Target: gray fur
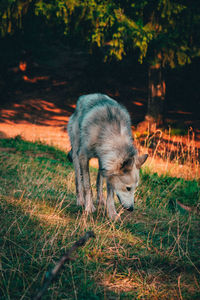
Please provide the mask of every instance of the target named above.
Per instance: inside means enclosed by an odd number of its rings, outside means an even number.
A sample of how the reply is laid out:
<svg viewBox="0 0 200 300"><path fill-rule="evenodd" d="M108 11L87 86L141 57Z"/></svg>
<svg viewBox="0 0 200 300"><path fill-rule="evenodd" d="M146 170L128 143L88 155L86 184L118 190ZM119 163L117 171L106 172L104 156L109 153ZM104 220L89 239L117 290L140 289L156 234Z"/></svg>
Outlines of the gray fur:
<svg viewBox="0 0 200 300"><path fill-rule="evenodd" d="M89 160L93 157L98 158L99 164L99 170L97 178L97 200L99 204L107 205L107 210L110 218L115 219L117 215L114 204L114 193L115 191L122 205L129 210L133 210L134 202L134 191L138 183L139 177L139 169L146 159L148 155L138 156L137 151L133 146L133 140L131 130L131 124L130 117L127 110L121 105L111 98L106 95L100 94L92 94L79 97L75 112L70 118L68 126L68 131L72 147L71 154L75 169L77 200L77 205L85 205L85 209L88 213L96 211L92 199L92 193L89 172ZM107 201L104 200L102 191L103 179L105 177L107 184Z"/></svg>

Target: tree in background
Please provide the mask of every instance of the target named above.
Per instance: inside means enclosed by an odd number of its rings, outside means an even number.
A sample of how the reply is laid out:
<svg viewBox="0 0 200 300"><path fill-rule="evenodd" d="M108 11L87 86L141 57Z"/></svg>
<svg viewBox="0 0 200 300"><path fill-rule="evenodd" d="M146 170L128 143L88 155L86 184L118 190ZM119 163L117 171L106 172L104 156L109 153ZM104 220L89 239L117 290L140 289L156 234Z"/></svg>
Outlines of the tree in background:
<svg viewBox="0 0 200 300"><path fill-rule="evenodd" d="M163 112L166 88L163 70L167 67L174 68L179 65L184 65L191 62L193 58L200 55L200 7L196 1L183 1L158 0L150 1L142 0L128 1L130 0L94 1L85 1L82 5L82 20L79 18L80 26L86 22L90 22L90 30L84 33L90 44L95 44L104 51L105 59L114 57L119 60L123 59L123 56L128 55L133 49L137 54L139 63L148 63L149 67L148 110L147 113L147 119L162 125L163 119Z"/></svg>
<svg viewBox="0 0 200 300"><path fill-rule="evenodd" d="M0 15L1 35L11 34L17 30L24 30L24 20L27 15L33 14L39 18L45 18L47 25L58 28L68 37L73 37L81 42L90 49L97 47L101 49L105 60L113 59L122 60L124 56L130 54L133 50L137 56L139 63L147 63L149 66L149 78L147 119L160 125L163 120L163 111L166 89L163 69L167 67L174 68L179 65L184 65L190 63L194 57L200 56L200 8L198 1L192 0L188 1L184 0L155 0L151 1L143 0L86 0L82 1L76 0L20 0L16 1L12 0L2 0L0 6Z"/></svg>

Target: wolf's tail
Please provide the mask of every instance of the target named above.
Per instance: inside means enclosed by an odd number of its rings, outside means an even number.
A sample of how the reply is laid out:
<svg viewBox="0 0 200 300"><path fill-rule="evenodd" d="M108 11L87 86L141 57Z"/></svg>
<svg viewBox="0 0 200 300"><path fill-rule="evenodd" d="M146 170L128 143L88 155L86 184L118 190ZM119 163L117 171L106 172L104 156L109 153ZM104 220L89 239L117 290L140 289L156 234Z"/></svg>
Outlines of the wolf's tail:
<svg viewBox="0 0 200 300"><path fill-rule="evenodd" d="M73 163L72 154L72 149L69 153L68 151L67 159L68 157L69 162Z"/></svg>

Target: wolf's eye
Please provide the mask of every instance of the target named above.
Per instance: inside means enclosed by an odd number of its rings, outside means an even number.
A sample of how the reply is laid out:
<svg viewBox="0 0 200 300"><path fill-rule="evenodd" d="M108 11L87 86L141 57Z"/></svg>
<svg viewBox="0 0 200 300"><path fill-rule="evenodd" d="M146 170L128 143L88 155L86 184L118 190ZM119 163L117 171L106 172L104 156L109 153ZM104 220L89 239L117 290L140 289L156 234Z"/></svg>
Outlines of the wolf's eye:
<svg viewBox="0 0 200 300"><path fill-rule="evenodd" d="M126 187L127 192L128 191L131 191L131 187Z"/></svg>

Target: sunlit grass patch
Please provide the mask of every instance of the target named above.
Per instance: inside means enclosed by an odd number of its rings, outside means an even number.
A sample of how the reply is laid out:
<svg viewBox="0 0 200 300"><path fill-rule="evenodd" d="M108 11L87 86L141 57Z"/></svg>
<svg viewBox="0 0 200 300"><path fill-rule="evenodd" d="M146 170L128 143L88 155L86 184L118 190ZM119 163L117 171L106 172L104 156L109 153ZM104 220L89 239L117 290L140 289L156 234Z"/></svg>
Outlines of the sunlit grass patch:
<svg viewBox="0 0 200 300"><path fill-rule="evenodd" d="M171 177L166 175L162 175L160 176L156 173L151 174L150 170L146 169L146 171L141 172L141 183L140 187L137 192L138 199L142 199L143 202L145 198L147 206L156 207L166 207L173 210L177 208L177 200L184 204L196 207L200 205L200 181L194 180L186 180L182 178Z"/></svg>
<svg viewBox="0 0 200 300"><path fill-rule="evenodd" d="M198 299L200 295L200 260L199 256L200 244L200 221L197 208L191 211L180 210L177 205L177 201L194 208L199 207L199 182L195 180L189 181L178 178L172 178L168 176L160 176L147 170L141 171L141 182L136 194L136 208L134 213L123 211L118 203L116 208L121 212L121 221L113 222L109 219L103 209L99 209L92 215L87 216L82 209L76 206L76 199L73 167L68 161L65 153L56 152L57 150L38 143L29 143L19 139L0 140L0 147L4 148L0 155L0 225L0 291L1 299L31 299L43 282L46 272L51 269L70 246L86 231L93 230L97 236L74 254L70 263L66 264L58 276L57 280L50 286L42 299L182 299ZM95 188L96 170L91 169L92 186Z"/></svg>
<svg viewBox="0 0 200 300"><path fill-rule="evenodd" d="M137 147L140 151L149 153L149 158L145 164L152 172L156 172L160 175L167 175L173 177L184 178L188 180L194 179L198 180L200 176L200 144L195 138L195 134L191 127L187 132L187 135L183 136L182 134L179 136L175 136L173 133L173 129L169 128L169 130L161 130L159 129L152 133L148 132L139 133L134 131L135 141Z"/></svg>

